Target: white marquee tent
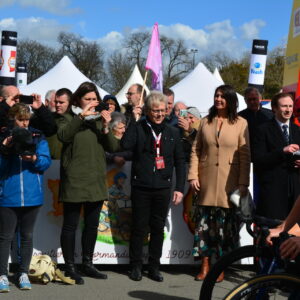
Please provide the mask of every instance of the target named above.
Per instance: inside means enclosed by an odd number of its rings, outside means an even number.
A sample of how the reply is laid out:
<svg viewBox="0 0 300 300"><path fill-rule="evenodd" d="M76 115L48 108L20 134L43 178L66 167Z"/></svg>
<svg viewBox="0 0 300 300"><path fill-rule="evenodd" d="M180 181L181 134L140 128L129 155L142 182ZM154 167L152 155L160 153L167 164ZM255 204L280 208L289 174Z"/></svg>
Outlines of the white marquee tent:
<svg viewBox="0 0 300 300"><path fill-rule="evenodd" d="M136 64L131 75L126 83L123 87L116 95L117 101L118 99L119 104L123 104L127 102L126 94L131 85L135 84L136 83L143 85L143 77L142 77L137 65ZM149 92L149 90L147 86L145 86L146 93L148 94Z"/></svg>
<svg viewBox="0 0 300 300"><path fill-rule="evenodd" d="M61 88L67 88L74 92L78 87L82 83L86 81L92 82L91 80L81 73L67 56L64 56L55 66L46 73L28 85L20 88L22 94L29 95L33 93L41 94L43 102L47 91L53 89L57 90ZM107 92L98 86L97 87L101 97L103 98L109 92Z"/></svg>
<svg viewBox="0 0 300 300"><path fill-rule="evenodd" d="M214 93L216 88L224 83L214 75L206 68L204 64L200 62L193 71L184 78L179 82L170 88L175 92L175 102L182 101L189 106L196 106L204 117L207 114L209 109L213 104L213 99ZM242 110L246 108L246 105L242 96L237 93L239 101L239 110Z"/></svg>
<svg viewBox="0 0 300 300"><path fill-rule="evenodd" d="M215 68L214 72L213 73L213 74L218 80L224 84L224 82L219 72L218 68Z"/></svg>

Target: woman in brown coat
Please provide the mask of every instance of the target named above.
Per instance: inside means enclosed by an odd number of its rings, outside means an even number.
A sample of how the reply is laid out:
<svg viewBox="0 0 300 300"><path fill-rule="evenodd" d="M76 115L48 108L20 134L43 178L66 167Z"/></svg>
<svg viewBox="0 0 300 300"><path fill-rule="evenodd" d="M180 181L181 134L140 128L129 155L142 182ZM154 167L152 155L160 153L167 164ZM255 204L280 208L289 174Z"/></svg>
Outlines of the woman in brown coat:
<svg viewBox="0 0 300 300"><path fill-rule="evenodd" d="M196 138L192 148L191 158L188 179L192 188L198 193L198 204L195 213L195 220L196 224L194 244L194 256L198 256L202 257L202 263L201 272L196 276L195 280L203 280L208 272L211 257L218 258L223 255L224 251L230 250L238 246L239 240L239 223L236 218L234 209L229 201L229 195L238 188L242 196L245 195L249 184L250 158L249 137L248 132L247 121L237 115L237 111L238 99L235 91L230 85L222 85L216 89L214 97L214 105L210 108L208 116L200 120L200 124ZM224 276L223 273L217 280L222 281Z"/></svg>

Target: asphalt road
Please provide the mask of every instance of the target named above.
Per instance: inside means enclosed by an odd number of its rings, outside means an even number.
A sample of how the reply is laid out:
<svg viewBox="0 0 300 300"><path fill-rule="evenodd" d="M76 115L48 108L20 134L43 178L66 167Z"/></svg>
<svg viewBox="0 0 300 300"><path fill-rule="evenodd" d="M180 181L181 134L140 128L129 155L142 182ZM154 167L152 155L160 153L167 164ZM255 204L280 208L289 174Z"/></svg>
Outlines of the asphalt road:
<svg viewBox="0 0 300 300"><path fill-rule="evenodd" d="M199 299L199 294L201 286L201 282L194 281L194 277L198 271L199 265L186 265L174 266L166 265L161 267L162 273L164 277L164 281L160 283L150 280L145 272L142 281L136 282L129 279L127 275L127 266L123 265L104 265L101 270L108 274L108 280L100 280L84 277L85 285L65 285L58 283L50 283L47 285L33 284L32 290L28 291L20 291L12 281L10 287L10 292L0 294L0 299L21 300L29 299L32 300L48 299L59 300L64 299L77 300L92 300L96 299L107 300L131 299L152 300L190 300ZM221 283L217 284L216 294L213 300L222 299L238 281L243 281L244 275L247 277L252 276L251 272L243 270L234 275L226 273L225 280ZM281 296L277 299L287 299Z"/></svg>

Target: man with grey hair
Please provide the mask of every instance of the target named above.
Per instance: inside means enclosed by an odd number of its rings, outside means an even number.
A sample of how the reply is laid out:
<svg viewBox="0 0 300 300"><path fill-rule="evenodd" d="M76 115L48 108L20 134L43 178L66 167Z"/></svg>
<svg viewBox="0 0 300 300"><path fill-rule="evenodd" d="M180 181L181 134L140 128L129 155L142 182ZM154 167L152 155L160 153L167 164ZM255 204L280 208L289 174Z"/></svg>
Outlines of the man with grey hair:
<svg viewBox="0 0 300 300"><path fill-rule="evenodd" d="M136 281L140 281L142 277L143 245L145 236L150 228L149 256L148 261L149 262L148 277L153 280L160 282L164 279L159 271L160 259L161 258L164 236L164 228L169 206L172 183L173 168L175 167L176 175L176 184L172 199L172 202L176 205L182 201L185 181L185 164L184 157L179 130L173 126L170 126L165 120L167 108L167 97L159 92L153 91L147 97L145 101L145 111L146 117L137 122L131 122L124 135L121 141L122 148L133 152L132 159L131 181L132 219L132 228L129 251L131 270L129 278Z"/></svg>
<svg viewBox="0 0 300 300"><path fill-rule="evenodd" d="M56 90L53 89L48 91L47 92L45 96L45 105L51 112L55 112L56 111L55 104L55 98Z"/></svg>
<svg viewBox="0 0 300 300"><path fill-rule="evenodd" d="M271 110L262 107L260 103L261 98L262 98L260 93L257 88L251 87L247 87L244 93L244 98L247 105L247 108L239 112L238 114L242 117L247 120L250 140L250 148L252 148L252 145L257 127L262 124L272 119L273 118L273 114Z"/></svg>

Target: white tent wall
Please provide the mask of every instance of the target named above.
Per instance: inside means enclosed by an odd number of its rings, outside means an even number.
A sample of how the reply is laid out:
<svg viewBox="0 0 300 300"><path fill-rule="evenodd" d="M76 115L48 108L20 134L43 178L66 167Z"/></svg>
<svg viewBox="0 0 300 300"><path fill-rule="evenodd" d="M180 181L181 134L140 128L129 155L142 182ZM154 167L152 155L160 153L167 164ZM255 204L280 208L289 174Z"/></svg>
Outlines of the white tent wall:
<svg viewBox="0 0 300 300"><path fill-rule="evenodd" d="M67 88L74 92L78 88L80 84L87 81L92 83L92 81L79 71L69 58L65 55L55 66L46 73L28 85L20 88L22 94L27 95L34 93L40 94L43 102L45 99L45 95L49 90L53 89L57 90L61 88ZM102 98L109 93L97 86L101 98Z"/></svg>
<svg viewBox="0 0 300 300"><path fill-rule="evenodd" d="M175 92L175 102L182 101L189 106L196 106L204 117L207 114L209 109L213 104L213 99L214 93L216 88L224 83L217 78L206 68L204 64L200 62L195 69L179 82L170 88ZM246 105L243 96L237 94L239 102L239 111L245 109Z"/></svg>
<svg viewBox="0 0 300 300"><path fill-rule="evenodd" d="M127 102L126 94L131 85L138 83L139 84L143 85L144 80L139 70L137 65L135 65L134 69L126 83L123 87L116 95L117 101L118 99L119 104L123 104ZM147 86L145 86L146 93L148 94L149 92L149 90Z"/></svg>

